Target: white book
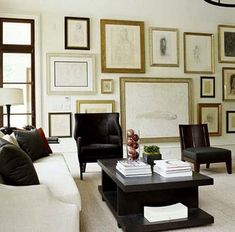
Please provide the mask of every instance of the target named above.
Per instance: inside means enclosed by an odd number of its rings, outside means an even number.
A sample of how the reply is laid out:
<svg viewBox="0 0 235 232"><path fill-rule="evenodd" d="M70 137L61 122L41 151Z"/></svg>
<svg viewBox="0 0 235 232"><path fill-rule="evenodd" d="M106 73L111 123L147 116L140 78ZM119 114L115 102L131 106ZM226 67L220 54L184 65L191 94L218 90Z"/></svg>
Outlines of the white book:
<svg viewBox="0 0 235 232"><path fill-rule="evenodd" d="M126 167L118 163L117 163L116 167L118 167L123 170L130 171L140 171L151 170L151 166L136 167Z"/></svg>
<svg viewBox="0 0 235 232"><path fill-rule="evenodd" d="M156 160L154 161L155 165L156 166L160 167L164 169L171 170L178 170L187 168L192 169L190 164L187 162L186 162L179 160L171 159L169 160Z"/></svg>
<svg viewBox="0 0 235 232"><path fill-rule="evenodd" d="M187 219L188 217L188 208L184 205L181 203L177 203L172 205L167 206L153 207L148 206L144 206L144 217L150 222L157 222L174 220L183 219Z"/></svg>
<svg viewBox="0 0 235 232"><path fill-rule="evenodd" d="M120 160L116 163L119 164L125 167L126 167L130 168L128 167L146 167L147 165L147 167L150 165L145 163L145 162L138 160L133 161L127 160Z"/></svg>
<svg viewBox="0 0 235 232"><path fill-rule="evenodd" d="M192 176L192 170L180 172L172 173L166 172L160 168L158 167L154 167L154 170L152 170L162 176L167 177L165 178L172 177L181 177Z"/></svg>
<svg viewBox="0 0 235 232"><path fill-rule="evenodd" d="M141 171L137 170L139 171L135 170L127 171L120 169L117 165L116 169L121 173L126 176L137 176L135 175L144 176L148 176L152 175L152 174L151 170L147 171Z"/></svg>

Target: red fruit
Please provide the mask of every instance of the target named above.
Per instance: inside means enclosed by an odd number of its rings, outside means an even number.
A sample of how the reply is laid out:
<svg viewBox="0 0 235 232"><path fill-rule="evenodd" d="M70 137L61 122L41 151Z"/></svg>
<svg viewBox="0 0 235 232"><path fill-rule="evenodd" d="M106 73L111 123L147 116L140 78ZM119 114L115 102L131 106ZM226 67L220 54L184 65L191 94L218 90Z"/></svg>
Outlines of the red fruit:
<svg viewBox="0 0 235 232"><path fill-rule="evenodd" d="M129 146L133 146L134 142L135 143L133 139L132 138L128 138L127 145Z"/></svg>
<svg viewBox="0 0 235 232"><path fill-rule="evenodd" d="M139 138L138 134L134 134L133 133L132 138L134 141L138 141L139 139Z"/></svg>
<svg viewBox="0 0 235 232"><path fill-rule="evenodd" d="M138 143L134 142L132 146L134 149L138 149L139 145Z"/></svg>
<svg viewBox="0 0 235 232"><path fill-rule="evenodd" d="M136 150L134 148L130 147L128 147L128 153L133 154L131 155L135 155L136 154Z"/></svg>
<svg viewBox="0 0 235 232"><path fill-rule="evenodd" d="M127 137L132 137L133 133L134 135L134 130L132 129L128 129L127 132Z"/></svg>

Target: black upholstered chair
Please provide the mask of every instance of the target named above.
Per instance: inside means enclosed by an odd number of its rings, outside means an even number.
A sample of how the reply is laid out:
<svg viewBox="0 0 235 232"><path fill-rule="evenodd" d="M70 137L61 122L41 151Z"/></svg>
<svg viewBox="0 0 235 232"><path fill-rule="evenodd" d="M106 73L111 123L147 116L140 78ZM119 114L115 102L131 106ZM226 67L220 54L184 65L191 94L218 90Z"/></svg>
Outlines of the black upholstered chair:
<svg viewBox="0 0 235 232"><path fill-rule="evenodd" d="M207 124L194 124L192 125L179 125L180 140L181 146L181 160L190 162L194 164L194 170L199 173L200 169L200 164L205 164L208 169L210 164L211 163L225 162L227 167L227 172L231 175L232 171L231 150L220 148L215 147L211 147L210 144L208 129Z"/></svg>
<svg viewBox="0 0 235 232"><path fill-rule="evenodd" d="M80 167L80 179L83 180L83 174L86 168L86 163L95 162L99 159L116 158L123 158L123 148L122 131L119 122L119 113L75 113L75 121L74 138L76 142L77 146L77 150Z"/></svg>

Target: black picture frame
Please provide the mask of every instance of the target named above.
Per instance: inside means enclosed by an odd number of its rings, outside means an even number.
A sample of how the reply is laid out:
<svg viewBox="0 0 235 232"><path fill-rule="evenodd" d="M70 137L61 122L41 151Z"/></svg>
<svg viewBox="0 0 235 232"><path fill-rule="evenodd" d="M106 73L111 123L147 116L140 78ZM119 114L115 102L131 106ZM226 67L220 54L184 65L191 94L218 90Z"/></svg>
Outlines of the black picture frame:
<svg viewBox="0 0 235 232"><path fill-rule="evenodd" d="M201 76L200 79L200 97L203 98L215 98L215 77L213 76Z"/></svg>
<svg viewBox="0 0 235 232"><path fill-rule="evenodd" d="M235 133L235 111L233 110L229 110L231 111L226 111L226 133Z"/></svg>

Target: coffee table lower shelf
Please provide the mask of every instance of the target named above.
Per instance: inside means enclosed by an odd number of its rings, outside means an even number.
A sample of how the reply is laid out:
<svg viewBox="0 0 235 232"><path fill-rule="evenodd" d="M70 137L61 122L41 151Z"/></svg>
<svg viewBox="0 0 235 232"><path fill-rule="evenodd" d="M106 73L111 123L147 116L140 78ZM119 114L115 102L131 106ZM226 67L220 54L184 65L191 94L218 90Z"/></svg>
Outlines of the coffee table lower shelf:
<svg viewBox="0 0 235 232"><path fill-rule="evenodd" d="M191 227L206 225L214 223L214 217L199 208L189 208L188 215L188 219L179 220L175 220L163 222L157 222L151 223L141 214L133 214L122 216L117 214L117 191L112 191L102 192L102 186L98 186L99 192L101 193L102 197L106 202L106 203L116 219L118 224L125 232L131 232L160 231L172 229L184 228Z"/></svg>

